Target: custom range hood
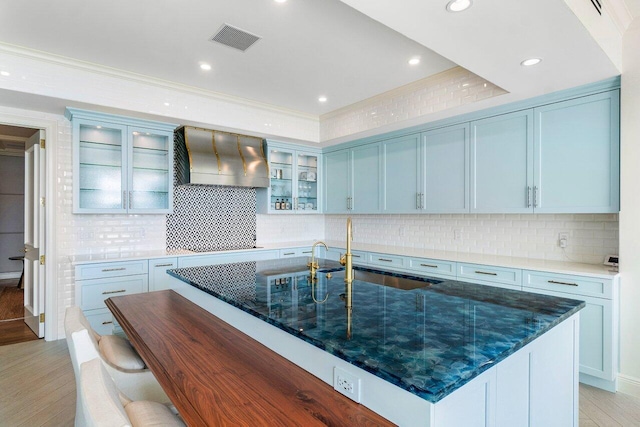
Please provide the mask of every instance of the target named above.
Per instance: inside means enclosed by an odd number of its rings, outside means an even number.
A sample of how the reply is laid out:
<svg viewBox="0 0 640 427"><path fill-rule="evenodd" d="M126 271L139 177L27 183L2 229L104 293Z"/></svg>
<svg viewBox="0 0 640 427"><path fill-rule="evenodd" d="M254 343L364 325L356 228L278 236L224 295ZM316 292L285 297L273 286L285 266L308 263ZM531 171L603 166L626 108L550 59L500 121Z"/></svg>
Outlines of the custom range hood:
<svg viewBox="0 0 640 427"><path fill-rule="evenodd" d="M269 187L269 173L262 139L254 137L218 131L185 126L177 131L178 136L175 141L180 145L180 136L184 140L185 160L188 161L188 170L185 170L184 183L195 184L252 187Z"/></svg>

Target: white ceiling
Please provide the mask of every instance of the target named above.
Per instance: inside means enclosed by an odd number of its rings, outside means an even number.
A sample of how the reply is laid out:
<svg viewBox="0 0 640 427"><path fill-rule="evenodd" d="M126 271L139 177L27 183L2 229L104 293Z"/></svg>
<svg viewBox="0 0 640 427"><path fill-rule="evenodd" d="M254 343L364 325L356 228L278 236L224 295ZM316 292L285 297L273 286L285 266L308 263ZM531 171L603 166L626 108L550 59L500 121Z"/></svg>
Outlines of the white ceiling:
<svg viewBox="0 0 640 427"><path fill-rule="evenodd" d="M0 41L174 82L233 95L317 115L336 109L448 69L456 65L421 45L373 20L337 0L290 0L283 4L270 0L201 0L179 1L140 0L88 1L84 0L28 1L9 2L2 0L5 4L0 15ZM244 52L208 41L225 22L262 37L257 43ZM412 68L407 62L414 55L422 58L421 64ZM210 63L214 69L206 73L199 68L200 61ZM317 102L320 95L329 98L325 105Z"/></svg>
<svg viewBox="0 0 640 427"><path fill-rule="evenodd" d="M446 0L289 0L282 4L269 0L196 0L184 1L148 0L99 2L82 0L42 0L20 1L0 0L0 42L42 51L70 58L191 86L233 95L315 115L323 114L448 69L458 64L510 92L497 102L503 102L539 95L616 76L619 72L563 0L475 0L472 8L456 15L445 11ZM258 35L263 38L244 53L207 41L225 22ZM531 55L543 58L541 65L526 69L518 64ZM630 13L637 13L640 0L626 0ZM412 68L406 62L415 55L422 58L421 64ZM210 63L214 70L205 73L198 66L203 61ZM324 105L317 100L321 94L330 100Z"/></svg>

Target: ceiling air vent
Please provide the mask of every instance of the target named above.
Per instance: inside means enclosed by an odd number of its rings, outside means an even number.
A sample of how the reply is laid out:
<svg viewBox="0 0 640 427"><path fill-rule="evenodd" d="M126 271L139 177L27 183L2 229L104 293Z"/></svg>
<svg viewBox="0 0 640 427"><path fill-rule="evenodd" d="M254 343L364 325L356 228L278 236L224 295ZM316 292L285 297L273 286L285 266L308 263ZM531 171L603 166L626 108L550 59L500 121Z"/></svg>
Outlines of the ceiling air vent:
<svg viewBox="0 0 640 427"><path fill-rule="evenodd" d="M591 0L591 2L599 14L602 15L602 6L600 0Z"/></svg>
<svg viewBox="0 0 640 427"><path fill-rule="evenodd" d="M220 30L209 40L243 51L245 51L261 38L261 37L255 35L240 29L224 23Z"/></svg>

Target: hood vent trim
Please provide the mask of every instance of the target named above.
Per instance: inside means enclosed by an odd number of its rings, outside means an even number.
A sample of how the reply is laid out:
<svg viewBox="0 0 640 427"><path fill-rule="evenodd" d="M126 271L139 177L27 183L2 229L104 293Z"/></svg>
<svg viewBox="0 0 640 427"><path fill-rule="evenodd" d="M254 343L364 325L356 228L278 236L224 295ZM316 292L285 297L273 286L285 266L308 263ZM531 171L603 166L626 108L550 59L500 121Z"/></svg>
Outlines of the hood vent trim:
<svg viewBox="0 0 640 427"><path fill-rule="evenodd" d="M210 41L219 43L224 45L244 52L245 51L254 44L261 39L261 37L225 23L222 26L215 35L210 38Z"/></svg>
<svg viewBox="0 0 640 427"><path fill-rule="evenodd" d="M269 187L269 170L264 149L264 141L260 138L214 130L191 127L183 127L179 131L184 137L184 145L189 163L188 168L188 184L233 186L260 188Z"/></svg>

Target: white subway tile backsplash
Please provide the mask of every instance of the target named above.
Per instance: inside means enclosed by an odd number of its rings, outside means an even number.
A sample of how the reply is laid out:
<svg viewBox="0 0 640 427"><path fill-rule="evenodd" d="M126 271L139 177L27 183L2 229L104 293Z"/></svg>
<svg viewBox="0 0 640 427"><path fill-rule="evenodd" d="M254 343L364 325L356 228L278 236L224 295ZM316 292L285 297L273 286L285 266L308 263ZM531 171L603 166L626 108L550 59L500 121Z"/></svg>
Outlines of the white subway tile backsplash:
<svg viewBox="0 0 640 427"><path fill-rule="evenodd" d="M354 241L362 243L381 243L396 246L485 254L522 257L551 260L560 260L599 264L606 254L617 253L618 243L618 216L614 214L587 214L583 215L561 214L551 215L533 214L529 215L523 214L467 215L352 215L354 227ZM344 241L346 215L325 215L325 239ZM569 233L568 247L563 250L558 246L558 235L561 231ZM454 239L453 229L461 229L460 238ZM405 229L401 237L399 229Z"/></svg>
<svg viewBox="0 0 640 427"><path fill-rule="evenodd" d="M457 67L439 74L410 84L379 95L327 114L320 117L320 141L325 141L376 128L386 125L429 114L506 93L505 91L463 68Z"/></svg>

